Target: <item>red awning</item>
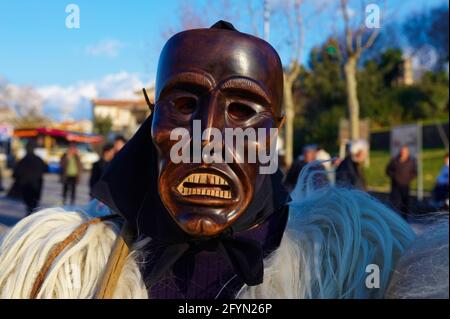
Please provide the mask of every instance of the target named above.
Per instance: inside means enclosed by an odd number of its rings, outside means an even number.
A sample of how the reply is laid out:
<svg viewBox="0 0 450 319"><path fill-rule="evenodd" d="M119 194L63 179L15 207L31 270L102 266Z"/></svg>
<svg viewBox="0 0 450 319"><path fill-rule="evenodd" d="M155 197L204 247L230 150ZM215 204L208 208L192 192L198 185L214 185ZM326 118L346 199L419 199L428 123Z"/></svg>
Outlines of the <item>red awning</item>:
<svg viewBox="0 0 450 319"><path fill-rule="evenodd" d="M57 129L41 127L42 128L28 129L15 129L13 135L13 136L18 137L35 137L39 135L49 136L56 137L60 137L65 139L70 142L85 143L99 143L103 141L103 137L99 135L89 134L78 132L74 132Z"/></svg>

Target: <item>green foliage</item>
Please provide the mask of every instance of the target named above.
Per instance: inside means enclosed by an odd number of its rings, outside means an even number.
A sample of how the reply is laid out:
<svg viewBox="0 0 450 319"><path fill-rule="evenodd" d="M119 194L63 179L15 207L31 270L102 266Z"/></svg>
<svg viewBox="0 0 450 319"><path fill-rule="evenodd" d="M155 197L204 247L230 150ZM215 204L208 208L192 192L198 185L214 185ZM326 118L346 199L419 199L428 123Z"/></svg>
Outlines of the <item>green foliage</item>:
<svg viewBox="0 0 450 319"><path fill-rule="evenodd" d="M112 126L112 121L110 117L105 117L95 116L93 125L94 127L94 131L97 135L98 134L105 136L110 132L111 132Z"/></svg>
<svg viewBox="0 0 450 319"><path fill-rule="evenodd" d="M441 119L448 115L449 85L448 75L444 72L426 72L412 85L403 85L398 80L401 73L401 65L403 61L403 52L399 49L388 49L376 57L367 61L358 71L358 96L360 104L361 118L370 118L372 130L404 123L408 123L419 120ZM330 39L323 46L315 48L311 51L308 69L303 69L294 86L294 97L296 101L297 110L295 124L295 143L294 149L297 154L304 144L316 143L333 151L337 150L338 125L340 118L345 117L347 113L344 77L342 73L341 54L335 40Z"/></svg>
<svg viewBox="0 0 450 319"><path fill-rule="evenodd" d="M380 75L381 75L384 81L384 87L392 87L394 83L396 78L400 75L400 66L402 62L402 51L399 49L388 49L383 53L381 54L380 61L377 67L374 71Z"/></svg>
<svg viewBox="0 0 450 319"><path fill-rule="evenodd" d="M309 66L310 70L303 69L299 77L294 86L294 96L296 100L297 110L297 117L295 121L295 139L294 152L298 153L302 145L312 143L318 143L322 146L335 151L337 144L339 119L345 117L346 111L345 83L342 74L342 70L340 62L340 52L336 41L331 39L320 48L314 48L311 52L309 62Z"/></svg>
<svg viewBox="0 0 450 319"><path fill-rule="evenodd" d="M432 115L448 114L449 108L448 109L449 95L449 81L448 76L445 72L441 71L436 73L428 72L424 74L421 80L420 84L420 88L424 93L427 97L427 101L429 105L432 110Z"/></svg>

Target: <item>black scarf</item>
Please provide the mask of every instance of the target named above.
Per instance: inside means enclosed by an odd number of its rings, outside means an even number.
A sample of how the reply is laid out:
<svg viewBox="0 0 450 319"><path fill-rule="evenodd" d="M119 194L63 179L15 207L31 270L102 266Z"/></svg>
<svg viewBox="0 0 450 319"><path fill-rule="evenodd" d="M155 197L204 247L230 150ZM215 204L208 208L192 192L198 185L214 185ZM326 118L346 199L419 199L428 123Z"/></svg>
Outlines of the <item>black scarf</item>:
<svg viewBox="0 0 450 319"><path fill-rule="evenodd" d="M124 217L130 226L135 228L137 235L144 235L149 237L160 247L164 248L157 260L152 267L148 280L151 285L158 281L176 262L183 255L194 250L199 251L212 248L222 253L231 264L236 274L248 285L256 285L262 283L263 277L263 258L278 246L285 228L287 217L286 205L289 200L289 195L282 185L282 177L280 172L265 177L261 190L254 197L248 208L236 222L220 235L216 237L205 239L194 238L182 231L169 214L161 201L158 191L158 171L157 152L151 138L151 130L152 116L149 116L132 138L115 157L109 165L103 176L93 189L91 195L107 205L115 212ZM269 251L263 251L260 241L234 235L265 222L275 211L282 215L273 245L269 245Z"/></svg>

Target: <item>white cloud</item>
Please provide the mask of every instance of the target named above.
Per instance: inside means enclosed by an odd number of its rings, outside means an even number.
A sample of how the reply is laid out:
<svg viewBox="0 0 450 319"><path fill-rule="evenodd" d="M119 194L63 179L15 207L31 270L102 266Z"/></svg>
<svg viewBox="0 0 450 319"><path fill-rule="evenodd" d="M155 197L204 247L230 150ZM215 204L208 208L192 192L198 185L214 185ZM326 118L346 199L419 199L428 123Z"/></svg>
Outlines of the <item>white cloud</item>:
<svg viewBox="0 0 450 319"><path fill-rule="evenodd" d="M91 116L91 99L98 98L127 99L137 99L135 92L145 86L138 74L123 72L113 74L107 75L97 81L82 81L75 84L67 86L53 85L38 87L37 92L43 97L43 104L44 114L56 120L90 118Z"/></svg>
<svg viewBox="0 0 450 319"><path fill-rule="evenodd" d="M98 97L104 97L117 99L126 98L136 98L135 92L140 89L144 86L143 82L137 74L132 74L125 72L120 72L115 74L111 74L104 77L97 83L96 87L97 89Z"/></svg>
<svg viewBox="0 0 450 319"><path fill-rule="evenodd" d="M117 57L119 54L120 49L123 48L124 44L120 41L115 39L107 39L99 42L93 45L86 46L85 53L91 56L105 56L111 58Z"/></svg>

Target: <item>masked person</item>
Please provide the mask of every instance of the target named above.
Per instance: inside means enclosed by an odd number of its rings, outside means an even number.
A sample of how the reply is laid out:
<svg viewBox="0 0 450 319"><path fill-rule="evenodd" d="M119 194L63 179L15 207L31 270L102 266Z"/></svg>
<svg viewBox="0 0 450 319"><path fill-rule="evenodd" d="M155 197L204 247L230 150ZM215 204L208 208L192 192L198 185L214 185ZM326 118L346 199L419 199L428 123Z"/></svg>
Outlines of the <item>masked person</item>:
<svg viewBox="0 0 450 319"><path fill-rule="evenodd" d="M0 297L35 298L354 298L383 297L396 261L414 238L413 232L401 218L365 193L328 186L316 190L299 181L290 197L282 185L282 176L262 154L255 163L246 152L253 148L270 154L276 131L282 124L283 71L278 54L267 42L235 30L231 24L220 21L211 28L184 31L170 38L162 51L157 72L155 105L152 114L111 162L92 193L96 199L110 207L112 214L103 214L94 200L87 213L49 209L23 220L5 236L0 248ZM367 264L379 264L380 288L370 290L365 283ZM239 130L248 134L240 143L227 143L227 132ZM255 130L260 132L258 140L250 137ZM78 271L64 271L73 266Z"/></svg>

